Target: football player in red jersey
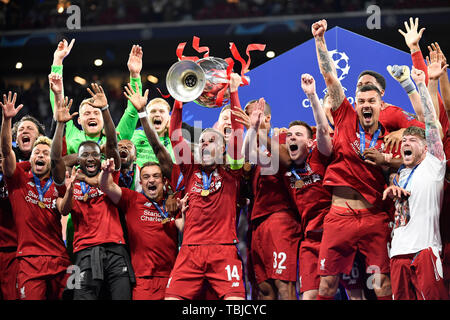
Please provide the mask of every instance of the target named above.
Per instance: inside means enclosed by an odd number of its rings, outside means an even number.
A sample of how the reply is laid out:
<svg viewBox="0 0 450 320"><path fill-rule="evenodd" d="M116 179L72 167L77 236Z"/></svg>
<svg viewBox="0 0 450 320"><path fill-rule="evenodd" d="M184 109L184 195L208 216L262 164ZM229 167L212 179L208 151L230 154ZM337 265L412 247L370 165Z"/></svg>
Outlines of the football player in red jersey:
<svg viewBox="0 0 450 320"><path fill-rule="evenodd" d="M381 93L377 87L370 85L360 87L356 93L356 104L355 111L346 98L341 85L336 76L334 65L329 56L324 37L327 26L326 19L312 24L312 31L315 41L319 66L328 89L335 129L333 140L334 158L328 167L324 179L324 185L330 189L332 194L332 203L330 211L324 219L324 229L319 256L319 273L321 277L318 299L333 299L337 290L340 273L348 274L352 267L355 254L359 250L365 257L367 265L377 266L378 270L374 289L378 299L392 299L389 277L389 261L387 247L390 231L388 227L389 217L382 207L382 194L385 183L382 169L364 161L364 152L366 148L375 148L381 151L384 147L383 138L388 133L378 120L381 109Z"/></svg>
<svg viewBox="0 0 450 320"><path fill-rule="evenodd" d="M15 109L16 94L12 95L10 91L7 98L5 94L0 104L3 110L3 118L1 130L1 145L4 158L3 167L3 173L7 184L14 220L17 230L17 253L18 265L17 284L19 299L28 300L61 299L68 275L67 271L70 261L62 238L61 215L64 212L61 199L64 194L66 200L71 194L70 189L63 185L57 185L53 181L50 170L51 166L50 155L51 139L41 136L34 142L29 161L16 163L16 156L12 149L11 126L11 120L23 106L21 104Z"/></svg>

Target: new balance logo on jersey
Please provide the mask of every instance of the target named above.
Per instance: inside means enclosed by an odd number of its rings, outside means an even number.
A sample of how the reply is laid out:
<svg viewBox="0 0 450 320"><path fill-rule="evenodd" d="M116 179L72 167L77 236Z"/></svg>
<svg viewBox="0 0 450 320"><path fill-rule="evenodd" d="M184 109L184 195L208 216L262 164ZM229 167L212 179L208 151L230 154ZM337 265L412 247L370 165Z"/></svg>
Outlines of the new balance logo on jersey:
<svg viewBox="0 0 450 320"><path fill-rule="evenodd" d="M151 203L147 202L143 205L145 206L150 207L153 205Z"/></svg>
<svg viewBox="0 0 450 320"><path fill-rule="evenodd" d="M26 183L29 185L34 188L35 186L35 184L34 183L30 181L31 182Z"/></svg>
<svg viewBox="0 0 450 320"><path fill-rule="evenodd" d="M239 282L233 282L231 286L232 287L239 287Z"/></svg>

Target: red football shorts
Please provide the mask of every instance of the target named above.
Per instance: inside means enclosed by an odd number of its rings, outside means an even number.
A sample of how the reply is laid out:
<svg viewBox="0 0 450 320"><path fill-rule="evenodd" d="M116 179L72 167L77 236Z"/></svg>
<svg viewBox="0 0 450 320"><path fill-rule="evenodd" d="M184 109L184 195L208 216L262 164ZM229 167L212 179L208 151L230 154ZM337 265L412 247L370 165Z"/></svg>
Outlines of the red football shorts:
<svg viewBox="0 0 450 320"><path fill-rule="evenodd" d="M319 289L320 278L317 271L318 267L317 268L320 246L320 242L318 241L307 238L300 242L299 257L299 270L300 292L302 293L306 291Z"/></svg>
<svg viewBox="0 0 450 320"><path fill-rule="evenodd" d="M46 256L27 256L18 258L18 274L17 278L19 299L24 300L57 300L62 299L62 294L70 275L67 271L67 269L70 264L70 260L64 257Z"/></svg>
<svg viewBox="0 0 450 320"><path fill-rule="evenodd" d="M136 284L134 288L133 287L132 298L134 300L163 300L165 296L165 291L168 281L169 277L157 277L149 276L147 277L136 277Z"/></svg>
<svg viewBox="0 0 450 320"><path fill-rule="evenodd" d="M17 272L17 267L18 265L16 257L16 250L11 252L0 252L0 300L14 300L18 299L16 286Z"/></svg>
<svg viewBox="0 0 450 320"><path fill-rule="evenodd" d="M324 223L324 231L319 256L319 275L325 276L329 275L348 274L351 272L356 252L359 251L365 258L367 269L371 271L385 274L389 272L389 261L387 245L390 240L390 234L389 219L388 214L375 208L357 210L344 207L332 206L329 213L325 216Z"/></svg>
<svg viewBox="0 0 450 320"><path fill-rule="evenodd" d="M302 235L300 223L290 214L286 212L277 212L268 216L257 225L253 226L250 253L254 269L254 273L258 284L269 279L275 279L295 282L297 279L297 263L299 244Z"/></svg>
<svg viewBox="0 0 450 320"><path fill-rule="evenodd" d="M442 272L442 264L438 253L435 254L431 248L421 250L418 254L397 255L391 258L391 285L394 300L446 300L449 298L447 289L444 283Z"/></svg>
<svg viewBox="0 0 450 320"><path fill-rule="evenodd" d="M191 300L198 296L202 289L205 279L219 299L225 299L229 297L236 297L245 298L246 296L243 278L243 267L242 262L238 254L238 250L235 245L182 245L169 279L166 290L165 297L171 297Z"/></svg>

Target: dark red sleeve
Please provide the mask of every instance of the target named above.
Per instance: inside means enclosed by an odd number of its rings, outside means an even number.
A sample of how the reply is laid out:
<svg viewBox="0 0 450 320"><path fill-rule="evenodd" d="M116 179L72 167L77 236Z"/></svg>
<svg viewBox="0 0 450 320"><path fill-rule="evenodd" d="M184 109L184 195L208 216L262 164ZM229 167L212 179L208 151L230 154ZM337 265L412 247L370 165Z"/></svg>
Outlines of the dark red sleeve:
<svg viewBox="0 0 450 320"><path fill-rule="evenodd" d="M333 111L332 109L331 111L335 125L335 127L337 127L343 124L350 116L350 115L355 116L355 112L352 106L347 99L348 98L344 98L344 99L340 106L336 109ZM353 122L353 117L352 120Z"/></svg>
<svg viewBox="0 0 450 320"><path fill-rule="evenodd" d="M11 192L13 188L14 189L19 188L25 183L26 183L24 179L26 172L30 170L31 169L31 165L29 161L23 161L25 162L20 162L16 163L16 167L14 172L12 176L10 177L4 177L9 191Z"/></svg>
<svg viewBox="0 0 450 320"><path fill-rule="evenodd" d="M174 106L171 114L169 130L169 135L171 142L175 158L177 163L186 163L189 161L193 162L193 156L190 149L190 145L185 141L182 135L182 102L175 100ZM186 151L187 155L183 155Z"/></svg>
<svg viewBox="0 0 450 320"><path fill-rule="evenodd" d="M118 203L117 202L117 207L118 207L123 211L121 212L126 213L131 203L136 202L132 200L132 196L135 191L133 191L127 188L121 187L122 195Z"/></svg>
<svg viewBox="0 0 450 320"><path fill-rule="evenodd" d="M243 143L243 136L244 126L236 120L236 116L231 112L231 117L232 131L233 133L229 142L228 151L231 157L235 160L243 158L241 150ZM231 108L237 107L237 108L241 109L240 101L239 100L238 91L236 91L231 93L230 98Z"/></svg>

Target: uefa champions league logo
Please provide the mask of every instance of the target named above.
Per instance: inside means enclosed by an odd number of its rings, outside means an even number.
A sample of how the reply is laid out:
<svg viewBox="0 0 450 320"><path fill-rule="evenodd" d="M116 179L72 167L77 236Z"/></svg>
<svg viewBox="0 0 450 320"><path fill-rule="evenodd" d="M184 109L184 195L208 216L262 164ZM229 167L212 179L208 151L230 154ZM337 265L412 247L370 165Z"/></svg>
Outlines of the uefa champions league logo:
<svg viewBox="0 0 450 320"><path fill-rule="evenodd" d="M340 52L335 49L336 50L329 51L329 55L330 57L333 61L337 72L339 82L340 81L341 81L348 75L350 68L349 62L349 58L345 52Z"/></svg>

